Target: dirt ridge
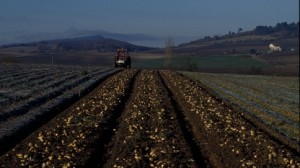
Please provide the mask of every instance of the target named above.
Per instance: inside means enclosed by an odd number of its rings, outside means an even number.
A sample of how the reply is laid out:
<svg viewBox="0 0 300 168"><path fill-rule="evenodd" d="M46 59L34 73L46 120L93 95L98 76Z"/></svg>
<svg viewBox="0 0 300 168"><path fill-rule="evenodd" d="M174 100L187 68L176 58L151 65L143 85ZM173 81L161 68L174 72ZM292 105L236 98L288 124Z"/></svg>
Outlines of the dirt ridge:
<svg viewBox="0 0 300 168"><path fill-rule="evenodd" d="M0 157L0 167L129 167L212 167L219 168L228 167L232 168L239 167L300 167L300 157L297 153L273 138L254 123L246 119L241 111L236 110L216 97L196 82L173 71L147 69L139 71L135 69L127 69L108 78L89 94L37 130L11 150Z"/></svg>
<svg viewBox="0 0 300 168"><path fill-rule="evenodd" d="M270 137L268 133L264 132L256 125L254 125L243 117L243 113L235 110L231 107L216 99L199 85L188 78L171 71L162 71L163 77L167 81L171 90L175 93L175 98L183 109L185 115L192 126L195 134L199 137L199 144L207 143L208 147L202 146L203 150L207 149L207 156L210 161L217 160L217 162L222 163L222 167L237 167L254 166L262 167L269 166L273 167L292 166L300 166L299 161L300 159L297 153ZM216 165L215 167L220 167Z"/></svg>
<svg viewBox="0 0 300 168"><path fill-rule="evenodd" d="M287 137L283 134L273 128L272 128L266 124L260 119L242 108L236 104L224 98L210 88L206 86L202 83L198 81L191 79L190 80L197 84L204 89L207 93L211 95L217 100L224 103L227 106L234 109L235 110L240 112L244 115L241 116L250 123L251 123L255 126L259 127L260 128L268 134L270 135L270 138L272 138L279 143L283 143L282 144L287 146L288 148L296 153L300 154L300 142L298 142L295 140L291 139ZM185 75L179 74L180 76L184 76Z"/></svg>
<svg viewBox="0 0 300 168"><path fill-rule="evenodd" d="M69 98L68 100L64 101L59 104L54 108L47 111L43 114L38 116L37 115L35 120L29 123L24 127L20 128L14 133L10 135L6 136L1 139L0 140L0 144L6 144L0 147L0 156L7 152L19 143L33 132L37 130L42 126L46 124L53 118L58 115L71 106L82 99L90 93L99 85L105 80L119 72L120 72L120 70L116 70L115 72L108 74L93 85L92 85L86 90L79 95L81 96Z"/></svg>
<svg viewBox="0 0 300 168"><path fill-rule="evenodd" d="M143 70L140 75L137 82L138 87L134 97L133 97L124 113L120 126L116 132L116 136L111 143L111 147L110 152L107 157L108 159L104 167L126 166L135 167L175 166L190 165L187 167L199 167L200 165L196 166L198 159L192 156L189 145L183 137L182 129L179 126L178 120L172 103L170 101L167 93L157 72L158 71L147 70ZM174 157L180 159L181 160L174 159ZM177 148L180 149L177 153Z"/></svg>
<svg viewBox="0 0 300 168"><path fill-rule="evenodd" d="M194 134L193 136L192 128L189 122L185 120L185 117L180 106L176 100L175 99L174 94L171 90L167 85L166 82L162 76L161 73L158 73L160 79L164 88L166 91L175 110L175 111L179 125L183 133L185 139L189 145L194 159L198 166L199 167L212 167L211 164L213 164L208 162L208 158L207 157L206 159L201 150L201 148L194 139L195 139Z"/></svg>

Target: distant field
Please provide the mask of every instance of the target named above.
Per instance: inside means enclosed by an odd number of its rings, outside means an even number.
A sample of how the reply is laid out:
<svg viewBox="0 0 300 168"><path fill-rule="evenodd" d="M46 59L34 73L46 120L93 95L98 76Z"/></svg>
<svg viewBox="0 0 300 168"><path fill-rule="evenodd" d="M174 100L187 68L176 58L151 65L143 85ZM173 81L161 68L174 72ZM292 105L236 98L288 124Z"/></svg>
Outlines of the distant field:
<svg viewBox="0 0 300 168"><path fill-rule="evenodd" d="M8 63L21 63L48 64L52 64L52 60L53 60L53 64L58 65L70 65L91 66L101 66L112 67L115 53L110 53L88 52L73 52L57 53L51 54L53 53L37 53L33 54L33 53L29 54L23 53L24 54L20 53L14 53L10 52L4 53L0 51L0 64L1 62Z"/></svg>
<svg viewBox="0 0 300 168"><path fill-rule="evenodd" d="M250 56L236 56L232 55L234 56L180 56L174 57L170 60L171 66L171 67L176 68L184 69L189 67L200 68L238 68L263 67L267 67L268 65L267 63L254 59ZM151 68L160 68L164 67L165 63L165 59L161 57L160 58L152 59L142 59L138 60L135 62L133 62L133 67L140 68L144 67Z"/></svg>
<svg viewBox="0 0 300 168"><path fill-rule="evenodd" d="M193 79L197 80L203 84L217 92L222 97L241 107L250 113L258 117L267 124L289 137L298 141L300 141L299 124L300 121L299 116L300 115L299 108L299 77L285 77L265 76L243 75L216 74L185 72L180 72L183 74Z"/></svg>
<svg viewBox="0 0 300 168"><path fill-rule="evenodd" d="M299 76L299 56L298 52L285 52L272 54L268 54L256 56L245 55L239 54L241 55L234 54L230 55L217 54L213 55L199 54L190 52L186 53L178 53L174 52L174 56L170 60L170 66L166 66L165 61L165 55L163 50L159 52L130 52L132 59L132 67L135 68L155 68L154 69L169 68L180 70L199 71L204 72L244 74L261 74L274 75L295 76ZM80 51L72 52L50 53L35 53L31 52L30 48L26 50L22 48L17 49L0 49L0 63L23 63L46 64L51 64L60 65L69 65L92 66L99 66L112 67L115 54L114 52L104 53L93 51ZM191 56L186 54L195 54Z"/></svg>

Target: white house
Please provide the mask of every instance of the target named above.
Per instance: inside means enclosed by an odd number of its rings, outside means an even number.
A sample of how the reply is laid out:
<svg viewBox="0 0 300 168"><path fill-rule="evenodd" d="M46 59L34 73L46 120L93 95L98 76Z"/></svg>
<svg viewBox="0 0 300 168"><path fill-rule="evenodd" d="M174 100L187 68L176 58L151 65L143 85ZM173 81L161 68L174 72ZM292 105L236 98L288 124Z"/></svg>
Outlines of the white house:
<svg viewBox="0 0 300 168"><path fill-rule="evenodd" d="M280 46L277 46L271 43L269 46L269 48L270 52L274 52L279 51L279 52L283 50L282 49Z"/></svg>

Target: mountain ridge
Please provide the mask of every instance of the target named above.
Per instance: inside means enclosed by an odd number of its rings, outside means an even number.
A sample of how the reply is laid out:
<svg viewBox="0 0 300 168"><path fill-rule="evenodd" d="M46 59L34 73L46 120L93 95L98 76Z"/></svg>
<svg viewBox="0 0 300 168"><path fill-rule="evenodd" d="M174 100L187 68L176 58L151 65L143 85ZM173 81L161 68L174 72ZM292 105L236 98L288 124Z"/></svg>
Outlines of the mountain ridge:
<svg viewBox="0 0 300 168"><path fill-rule="evenodd" d="M152 47L142 46L132 44L127 42L110 38L106 38L100 35L92 35L94 36L89 36L70 38L60 39L46 40L28 43L20 43L15 44L5 45L1 47L0 48L6 48L23 46L32 47L37 47L37 52L41 53L52 52L62 52L79 51L83 51L94 50L100 52L113 52L118 48L122 47L126 48L130 51L146 51L151 50L156 48Z"/></svg>

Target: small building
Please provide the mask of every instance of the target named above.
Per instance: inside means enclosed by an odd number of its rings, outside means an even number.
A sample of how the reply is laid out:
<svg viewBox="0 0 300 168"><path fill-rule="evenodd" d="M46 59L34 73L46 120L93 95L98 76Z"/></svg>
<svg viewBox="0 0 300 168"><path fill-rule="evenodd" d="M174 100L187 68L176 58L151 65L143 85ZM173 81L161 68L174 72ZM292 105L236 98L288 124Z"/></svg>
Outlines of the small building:
<svg viewBox="0 0 300 168"><path fill-rule="evenodd" d="M281 52L282 50L283 49L279 46L275 45L271 43L269 46L269 51L272 52Z"/></svg>

